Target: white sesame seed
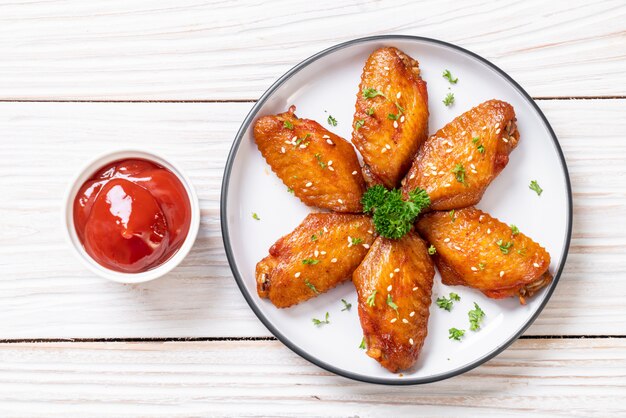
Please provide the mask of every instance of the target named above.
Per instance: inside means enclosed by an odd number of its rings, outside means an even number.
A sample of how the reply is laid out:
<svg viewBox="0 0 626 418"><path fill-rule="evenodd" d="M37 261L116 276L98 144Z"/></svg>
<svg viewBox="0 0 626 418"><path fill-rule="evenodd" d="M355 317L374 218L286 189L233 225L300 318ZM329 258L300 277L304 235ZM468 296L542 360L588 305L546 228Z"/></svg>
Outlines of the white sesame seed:
<svg viewBox="0 0 626 418"><path fill-rule="evenodd" d="M413 345L414 343L414 341L411 337L409 340L410 345Z"/></svg>
<svg viewBox="0 0 626 418"><path fill-rule="evenodd" d="M410 175L412 176L409 177L409 179L414 179L415 178L415 174L414 173Z"/></svg>
<svg viewBox="0 0 626 418"><path fill-rule="evenodd" d="M475 272L479 270L475 267L473 266L472 265L471 270Z"/></svg>
<svg viewBox="0 0 626 418"><path fill-rule="evenodd" d="M445 182L444 187L446 187L446 188L451 186L451 184L450 183L446 183Z"/></svg>
<svg viewBox="0 0 626 418"><path fill-rule="evenodd" d="M479 222L482 222L484 218L484 215L480 215L479 220Z"/></svg>
<svg viewBox="0 0 626 418"><path fill-rule="evenodd" d="M337 258L333 258L332 260L331 258L331 263L336 263L337 262Z"/></svg>
<svg viewBox="0 0 626 418"><path fill-rule="evenodd" d="M470 166L473 170L474 169L476 168L474 164L472 164L474 163L470 164Z"/></svg>
<svg viewBox="0 0 626 418"><path fill-rule="evenodd" d="M446 243L450 242L450 238L449 237L444 239L444 243Z"/></svg>
<svg viewBox="0 0 626 418"><path fill-rule="evenodd" d="M354 171L350 174L355 175L357 174L357 173L356 169L355 171Z"/></svg>
<svg viewBox="0 0 626 418"><path fill-rule="evenodd" d="M387 287L387 290L389 293L392 289L392 285L390 285Z"/></svg>
<svg viewBox="0 0 626 418"><path fill-rule="evenodd" d="M446 153L450 153L454 150L451 148L449 148L445 150Z"/></svg>
<svg viewBox="0 0 626 418"><path fill-rule="evenodd" d="M394 270L395 274L396 273L400 272L400 270L401 269L397 268L395 269Z"/></svg>
<svg viewBox="0 0 626 418"><path fill-rule="evenodd" d="M426 172L422 175L426 177L427 177L431 175L427 172Z"/></svg>
<svg viewBox="0 0 626 418"><path fill-rule="evenodd" d="M323 230L324 232L328 232L327 226L326 228L324 225Z"/></svg>
<svg viewBox="0 0 626 418"><path fill-rule="evenodd" d="M302 144L298 147L301 149L304 149L308 146L306 144Z"/></svg>
<svg viewBox="0 0 626 418"><path fill-rule="evenodd" d="M400 99L401 97L401 92L398 92L396 96L397 99Z"/></svg>
<svg viewBox="0 0 626 418"><path fill-rule="evenodd" d="M388 149L391 149L391 146L388 144L387 144L384 146Z"/></svg>
<svg viewBox="0 0 626 418"><path fill-rule="evenodd" d="M327 164L329 166L331 166L333 163L332 159L331 161L330 159Z"/></svg>
<svg viewBox="0 0 626 418"><path fill-rule="evenodd" d="M331 137L328 135L323 135L322 137L323 139L327 139Z"/></svg>
<svg viewBox="0 0 626 418"><path fill-rule="evenodd" d="M533 265L535 268L539 268L541 266L537 263L533 263Z"/></svg>
<svg viewBox="0 0 626 418"><path fill-rule="evenodd" d="M483 131L487 129L487 126L483 126L482 129Z"/></svg>
<svg viewBox="0 0 626 418"><path fill-rule="evenodd" d="M285 154L284 153L286 152L285 147L281 147L281 153Z"/></svg>
<svg viewBox="0 0 626 418"><path fill-rule="evenodd" d="M389 274L389 277L392 278L394 277L394 273L393 272Z"/></svg>
<svg viewBox="0 0 626 418"><path fill-rule="evenodd" d="M387 148L382 148L381 153L383 153L387 152Z"/></svg>
<svg viewBox="0 0 626 418"><path fill-rule="evenodd" d="M370 247L370 245L368 244L364 244L362 245L365 249L369 249Z"/></svg>
<svg viewBox="0 0 626 418"><path fill-rule="evenodd" d="M341 199L336 200L339 202L337 203L343 204L343 200Z"/></svg>
<svg viewBox="0 0 626 418"><path fill-rule="evenodd" d="M326 255L327 254L326 251L320 251L321 256L322 255Z"/></svg>
<svg viewBox="0 0 626 418"><path fill-rule="evenodd" d="M400 122L403 123L405 122L405 117L403 114L400 119Z"/></svg>
<svg viewBox="0 0 626 418"><path fill-rule="evenodd" d="M293 136L291 140L293 144L294 143L295 143L298 138L297 136Z"/></svg>
<svg viewBox="0 0 626 418"><path fill-rule="evenodd" d="M414 291L417 291L418 289L418 287L416 286L415 287L414 286L412 290Z"/></svg>
<svg viewBox="0 0 626 418"><path fill-rule="evenodd" d="M389 67L385 66L386 67L383 67L385 71L389 71Z"/></svg>
<svg viewBox="0 0 626 418"><path fill-rule="evenodd" d="M334 145L333 141L329 139L327 139L326 142L331 145Z"/></svg>
<svg viewBox="0 0 626 418"><path fill-rule="evenodd" d="M395 121L393 123L394 128L398 128L398 123L399 122Z"/></svg>
<svg viewBox="0 0 626 418"><path fill-rule="evenodd" d="M335 171L333 167L332 166L328 166L328 169L331 171Z"/></svg>
<svg viewBox="0 0 626 418"><path fill-rule="evenodd" d="M395 323L397 320L397 318L392 318L390 322L393 323Z"/></svg>
<svg viewBox="0 0 626 418"><path fill-rule="evenodd" d="M506 143L508 143L508 139L504 137L501 139Z"/></svg>
<svg viewBox="0 0 626 418"><path fill-rule="evenodd" d="M370 234L373 234L373 231L371 230L366 231Z"/></svg>
<svg viewBox="0 0 626 418"><path fill-rule="evenodd" d="M286 139L285 144L291 145L293 143L291 141L287 140Z"/></svg>
<svg viewBox="0 0 626 418"><path fill-rule="evenodd" d="M473 155L470 155L468 158L468 162L471 161L472 161L473 157Z"/></svg>
<svg viewBox="0 0 626 418"><path fill-rule="evenodd" d="M295 277L297 278L300 277L301 273L300 272L296 272L298 273L295 273Z"/></svg>
<svg viewBox="0 0 626 418"><path fill-rule="evenodd" d="M437 174L437 172L438 171L434 170L430 172L433 174L431 175L436 176Z"/></svg>
<svg viewBox="0 0 626 418"><path fill-rule="evenodd" d="M415 315L415 311L413 311L408 315L411 317L413 317Z"/></svg>
<svg viewBox="0 0 626 418"><path fill-rule="evenodd" d="M403 318L402 321L404 323L409 323L409 321L405 318Z"/></svg>
<svg viewBox="0 0 626 418"><path fill-rule="evenodd" d="M471 173L475 174L479 173L474 169L473 170L472 168Z"/></svg>
<svg viewBox="0 0 626 418"><path fill-rule="evenodd" d="M487 234L490 234L491 233L491 229L489 227L487 230Z"/></svg>
<svg viewBox="0 0 626 418"><path fill-rule="evenodd" d="M311 182L307 182L305 185L305 187L310 187L314 184Z"/></svg>
<svg viewBox="0 0 626 418"><path fill-rule="evenodd" d="M496 134L498 134L502 131L499 129L498 129L496 130Z"/></svg>
<svg viewBox="0 0 626 418"><path fill-rule="evenodd" d="M317 257L319 256L319 251L317 250L314 251L314 256Z"/></svg>
<svg viewBox="0 0 626 418"><path fill-rule="evenodd" d="M461 136L465 136L466 135L466 131L462 131L461 134Z"/></svg>
<svg viewBox="0 0 626 418"><path fill-rule="evenodd" d="M347 238L348 243L348 247L351 247L352 245L352 239L349 235Z"/></svg>
<svg viewBox="0 0 626 418"><path fill-rule="evenodd" d="M504 271L500 271L500 275L499 273L500 277L503 277L505 273Z"/></svg>
<svg viewBox="0 0 626 418"><path fill-rule="evenodd" d="M499 122L495 124L494 127L496 129L498 129L500 127L500 123Z"/></svg>
<svg viewBox="0 0 626 418"><path fill-rule="evenodd" d="M460 251L462 249L458 246L454 246L454 248L458 251Z"/></svg>

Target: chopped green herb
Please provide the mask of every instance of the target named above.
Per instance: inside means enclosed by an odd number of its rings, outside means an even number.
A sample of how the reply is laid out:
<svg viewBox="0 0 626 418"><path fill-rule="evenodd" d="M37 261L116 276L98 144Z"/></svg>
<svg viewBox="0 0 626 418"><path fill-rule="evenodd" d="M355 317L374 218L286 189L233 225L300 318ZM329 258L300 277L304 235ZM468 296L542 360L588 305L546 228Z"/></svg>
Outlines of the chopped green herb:
<svg viewBox="0 0 626 418"><path fill-rule="evenodd" d="M382 236L393 239L398 239L408 233L412 227L415 219L421 211L430 205L430 200L426 191L418 188L409 193L408 200L402 199L402 193L399 189L387 190L383 185L377 185L368 189L362 198L362 202L365 213L373 213L373 219L377 232Z"/></svg>
<svg viewBox="0 0 626 418"><path fill-rule="evenodd" d="M319 263L320 262L318 259L308 258L304 258L306 259L302 259L302 264L309 265L314 265Z"/></svg>
<svg viewBox="0 0 626 418"><path fill-rule="evenodd" d="M444 105L448 107L452 105L454 103L455 97L454 99L454 94L451 92L449 92L443 101Z"/></svg>
<svg viewBox="0 0 626 418"><path fill-rule="evenodd" d="M479 152L479 153L483 154L485 153L485 149L483 144L482 144L478 146L477 149Z"/></svg>
<svg viewBox="0 0 626 418"><path fill-rule="evenodd" d="M320 293L319 292L314 285L307 280L305 280L305 282L306 286L310 288L316 295Z"/></svg>
<svg viewBox="0 0 626 418"><path fill-rule="evenodd" d="M470 323L470 330L475 331L479 330L481 323L484 319L485 315L484 311L480 308L478 304L474 302L475 309L468 312L469 321Z"/></svg>
<svg viewBox="0 0 626 418"><path fill-rule="evenodd" d="M351 246L355 246L358 245L363 242L363 239L359 238L350 237L350 240Z"/></svg>
<svg viewBox="0 0 626 418"><path fill-rule="evenodd" d="M313 234L311 237L311 241L317 241L318 237L316 234Z"/></svg>
<svg viewBox="0 0 626 418"><path fill-rule="evenodd" d="M460 301L461 299L459 295L453 292L452 291L449 295L450 299L456 301Z"/></svg>
<svg viewBox="0 0 626 418"><path fill-rule="evenodd" d="M463 336L464 336L465 332L465 330L460 330L454 327L449 329L449 339L460 341Z"/></svg>
<svg viewBox="0 0 626 418"><path fill-rule="evenodd" d="M396 315L398 315L398 307L393 301L391 294L388 294L386 303L389 306L396 312Z"/></svg>
<svg viewBox="0 0 626 418"><path fill-rule="evenodd" d="M525 256L527 251L527 248L525 247L522 248L517 250L517 253L520 255Z"/></svg>
<svg viewBox="0 0 626 418"><path fill-rule="evenodd" d="M291 121L287 120L285 120L283 126L288 129L291 130L293 130L293 123Z"/></svg>
<svg viewBox="0 0 626 418"><path fill-rule="evenodd" d="M510 226L512 233L512 235L518 235L520 231L519 232L519 228L516 225L512 224Z"/></svg>
<svg viewBox="0 0 626 418"><path fill-rule="evenodd" d="M429 248L428 247L428 251L429 255L433 255L437 252L435 246L431 244Z"/></svg>
<svg viewBox="0 0 626 418"><path fill-rule="evenodd" d="M375 296L377 292L377 290L374 290L367 299L367 304L371 307L375 306Z"/></svg>
<svg viewBox="0 0 626 418"><path fill-rule="evenodd" d="M312 318L312 323L313 321L314 325L319 326L325 324L329 324L329 314L327 311L325 315L325 320L321 320L314 318Z"/></svg>
<svg viewBox="0 0 626 418"><path fill-rule="evenodd" d="M461 164L456 164L456 165L452 171L453 175L454 174L457 181L465 185L466 185L465 178L465 170L463 165Z"/></svg>
<svg viewBox="0 0 626 418"><path fill-rule="evenodd" d="M327 164L322 161L322 157L320 153L316 153L315 156L316 160L317 158L318 163L322 168L326 168Z"/></svg>
<svg viewBox="0 0 626 418"><path fill-rule="evenodd" d="M479 263L478 266L480 270L484 270L485 268L485 263Z"/></svg>
<svg viewBox="0 0 626 418"><path fill-rule="evenodd" d="M307 133L303 138L300 138L296 139L294 146L295 147L299 146L300 145L306 148L310 142L306 141L311 134Z"/></svg>
<svg viewBox="0 0 626 418"><path fill-rule="evenodd" d="M260 218L257 213L252 213L252 218L256 220L260 220Z"/></svg>
<svg viewBox="0 0 626 418"><path fill-rule="evenodd" d="M447 68L443 73L443 75L442 76L448 80L451 84L455 84L458 82L458 78L453 78L452 74L451 73Z"/></svg>
<svg viewBox="0 0 626 418"><path fill-rule="evenodd" d="M366 349L366 347L365 338L363 337L361 342L359 346L360 349Z"/></svg>
<svg viewBox="0 0 626 418"><path fill-rule="evenodd" d="M403 107L402 107L397 101L393 103L396 105L396 106L400 114L404 113L405 111Z"/></svg>
<svg viewBox="0 0 626 418"><path fill-rule="evenodd" d="M361 128L363 126L364 126L365 121L362 119L355 121L355 127L357 130Z"/></svg>
<svg viewBox="0 0 626 418"><path fill-rule="evenodd" d="M389 113L387 117L388 119L393 120L398 120L399 118L399 114L395 114Z"/></svg>
<svg viewBox="0 0 626 418"><path fill-rule="evenodd" d="M460 298L458 294L454 293L450 293L449 295L449 299L444 296L441 297L436 300L436 304L441 308L447 311L451 311L452 307L453 307L454 301L460 301Z"/></svg>
<svg viewBox="0 0 626 418"><path fill-rule="evenodd" d="M378 96L382 96L385 97L384 94L377 90L373 88L364 88L362 92L363 97L367 99L373 98Z"/></svg>
<svg viewBox="0 0 626 418"><path fill-rule="evenodd" d="M539 185L536 180L532 180L529 186L530 189L536 192L539 197L542 194L543 190Z"/></svg>
<svg viewBox="0 0 626 418"><path fill-rule="evenodd" d="M513 242L505 242L501 239L496 242L496 243L499 247L502 253L505 254L505 255L509 253L509 249L513 246Z"/></svg>
<svg viewBox="0 0 626 418"><path fill-rule="evenodd" d="M370 107L369 109L368 107L367 114L370 116L374 114L374 108Z"/></svg>
<svg viewBox="0 0 626 418"><path fill-rule="evenodd" d="M340 310L343 311L349 311L352 305L352 304L347 302L345 299L341 299L342 302L344 306L344 308Z"/></svg>
<svg viewBox="0 0 626 418"><path fill-rule="evenodd" d="M473 143L476 144L479 142L480 138L481 137L473 137L472 140Z"/></svg>
<svg viewBox="0 0 626 418"><path fill-rule="evenodd" d="M455 215L455 211L453 208L449 213L450 219L451 217L452 222L455 222L456 218Z"/></svg>
<svg viewBox="0 0 626 418"><path fill-rule="evenodd" d="M287 188L287 191L292 194L294 194L294 190L291 188Z"/></svg>
<svg viewBox="0 0 626 418"><path fill-rule="evenodd" d="M327 119L328 124L334 127L338 126L337 125L337 120L331 115L329 115Z"/></svg>

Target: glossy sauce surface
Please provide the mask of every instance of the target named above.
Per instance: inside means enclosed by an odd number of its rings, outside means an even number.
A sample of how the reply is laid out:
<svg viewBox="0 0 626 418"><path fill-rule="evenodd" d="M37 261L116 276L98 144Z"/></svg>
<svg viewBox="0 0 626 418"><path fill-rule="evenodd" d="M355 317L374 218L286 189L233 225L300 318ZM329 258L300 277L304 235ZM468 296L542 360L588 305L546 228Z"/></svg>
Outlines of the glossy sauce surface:
<svg viewBox="0 0 626 418"><path fill-rule="evenodd" d="M117 271L129 273L137 273L149 270L158 266L169 259L181 246L189 230L191 218L191 208L189 197L183 184L172 172L150 161L138 159L127 159L110 163L98 171L80 187L74 201L74 223L78 237L89 255L102 266Z"/></svg>

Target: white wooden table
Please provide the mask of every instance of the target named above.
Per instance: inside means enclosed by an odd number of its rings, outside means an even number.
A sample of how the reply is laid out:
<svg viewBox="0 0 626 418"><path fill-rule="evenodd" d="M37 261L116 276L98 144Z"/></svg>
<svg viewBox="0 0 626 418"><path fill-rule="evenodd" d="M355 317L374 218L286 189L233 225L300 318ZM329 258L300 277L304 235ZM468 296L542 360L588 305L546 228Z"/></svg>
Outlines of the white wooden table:
<svg viewBox="0 0 626 418"><path fill-rule="evenodd" d="M532 413L559 416L626 416L626 3L622 1L481 1L467 2L355 1L251 1L189 0L163 1L1 0L0 11L0 416L31 415L83 416L294 415L367 416L371 415L528 416ZM547 115L561 142L571 173L575 212L573 238L565 273L544 312L521 339L495 359L462 376L422 387L388 387L359 383L329 374L299 358L271 336L245 304L227 265L219 229L219 191L225 158L241 120L264 90L291 66L321 49L352 38L383 33L397 33L434 37L463 46L493 61L524 86ZM69 179L84 161L112 146L146 147L173 156L192 177L201 199L202 223L196 246L182 264L164 279L142 285L118 285L93 276L74 258L63 238L60 204Z"/></svg>

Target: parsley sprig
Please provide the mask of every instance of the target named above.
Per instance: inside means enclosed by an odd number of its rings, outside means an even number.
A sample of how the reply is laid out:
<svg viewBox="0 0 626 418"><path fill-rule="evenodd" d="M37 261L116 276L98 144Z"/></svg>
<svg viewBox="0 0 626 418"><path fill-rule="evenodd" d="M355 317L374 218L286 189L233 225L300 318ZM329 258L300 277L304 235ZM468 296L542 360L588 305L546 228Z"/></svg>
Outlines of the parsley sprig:
<svg viewBox="0 0 626 418"><path fill-rule="evenodd" d="M388 306L396 312L396 315L398 315L398 305L394 303L392 298L391 294L388 294L386 302Z"/></svg>
<svg viewBox="0 0 626 418"><path fill-rule="evenodd" d="M338 126L337 125L337 120L331 115L329 115L327 119L328 124L334 127Z"/></svg>
<svg viewBox="0 0 626 418"><path fill-rule="evenodd" d="M373 213L373 219L376 230L383 237L394 239L399 239L409 232L413 225L415 219L421 211L430 205L430 198L425 190L417 188L413 191L409 193L409 200L402 200L402 193L399 189L387 190L383 185L377 185L368 189L362 198L362 202L364 209L364 213Z"/></svg>
<svg viewBox="0 0 626 418"><path fill-rule="evenodd" d="M475 331L479 330L482 322L485 316L484 311L480 308L478 304L474 302L475 309L468 312L468 314L470 325L470 330Z"/></svg>
<svg viewBox="0 0 626 418"><path fill-rule="evenodd" d="M442 76L448 80L451 84L455 84L458 82L458 78L453 78L453 77L451 73L447 68L443 73Z"/></svg>
<svg viewBox="0 0 626 418"><path fill-rule="evenodd" d="M464 336L465 332L465 330L461 330L453 327L449 329L449 339L460 341L463 336Z"/></svg>
<svg viewBox="0 0 626 418"><path fill-rule="evenodd" d="M320 293L319 292L314 285L307 280L305 280L305 285L311 289L316 295Z"/></svg>
<svg viewBox="0 0 626 418"><path fill-rule="evenodd" d="M456 180L464 185L466 185L465 178L465 173L466 173L463 165L459 163L460 164L456 164L452 172L455 176Z"/></svg>
<svg viewBox="0 0 626 418"><path fill-rule="evenodd" d="M539 185L536 180L532 180L529 186L530 189L536 192L539 197L542 194L543 190Z"/></svg>
<svg viewBox="0 0 626 418"><path fill-rule="evenodd" d="M324 321L316 318L312 318L312 321L314 325L318 326L331 323L329 321L329 314L330 313L326 312Z"/></svg>
<svg viewBox="0 0 626 418"><path fill-rule="evenodd" d="M365 88L362 90L362 94L365 99L370 99L379 96L387 97L382 93L374 88Z"/></svg>
<svg viewBox="0 0 626 418"><path fill-rule="evenodd" d="M451 311L452 307L453 307L454 301L459 301L461 300L459 295L453 292L449 294L449 299L444 296L441 297L436 300L436 304L441 308L447 311Z"/></svg>
<svg viewBox="0 0 626 418"><path fill-rule="evenodd" d="M352 305L352 304L347 302L345 299L341 299L342 302L344 306L344 308L340 310L343 311L349 311L351 309Z"/></svg>

